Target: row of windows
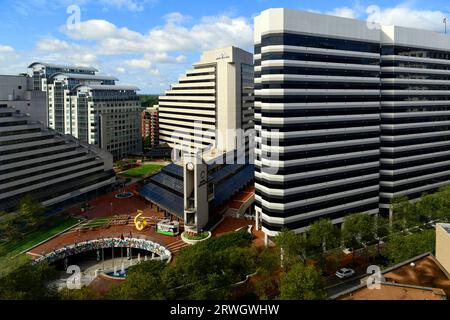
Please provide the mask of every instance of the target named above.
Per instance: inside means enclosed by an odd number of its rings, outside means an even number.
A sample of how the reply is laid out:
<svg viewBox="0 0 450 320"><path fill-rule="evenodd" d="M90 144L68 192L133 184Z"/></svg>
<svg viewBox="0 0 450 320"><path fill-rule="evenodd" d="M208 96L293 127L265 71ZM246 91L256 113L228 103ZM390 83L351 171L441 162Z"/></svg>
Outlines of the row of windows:
<svg viewBox="0 0 450 320"><path fill-rule="evenodd" d="M313 123L291 124L280 124L262 125L262 130L267 130L276 129L281 132L299 131L306 130L332 129L337 128L364 127L367 126L373 126L380 125L380 120L376 119L368 120L356 119L352 121L347 121L343 120L339 121L331 121L324 118L321 122Z"/></svg>
<svg viewBox="0 0 450 320"><path fill-rule="evenodd" d="M434 163L446 161L450 161L450 155L444 155L442 156L433 156L435 157L430 156L429 158L425 159L410 161L398 163L398 162L393 164L381 163L380 166L380 170L394 170L403 169L407 168L412 167Z"/></svg>
<svg viewBox="0 0 450 320"><path fill-rule="evenodd" d="M62 169L69 167L74 167L74 166L86 163L93 162L94 158L90 158L88 159L84 159L80 161L70 163L70 164L65 163L61 165L56 165L50 168L34 171L33 172L22 175L17 176L10 178L0 180L0 184L2 183L6 183L18 180L29 177L35 176L41 174L53 172L57 170ZM80 168L82 169L77 169L80 170L84 170L84 168ZM35 163L34 167L38 167ZM15 168L16 170L17 172L17 168Z"/></svg>
<svg viewBox="0 0 450 320"><path fill-rule="evenodd" d="M383 181L398 181L407 179L414 178L421 176L435 173L439 173L445 171L449 171L450 169L450 165L446 165L438 166L436 167L418 170L413 171L415 172L399 173L395 171L394 170L394 175L383 175L382 173L380 180Z"/></svg>
<svg viewBox="0 0 450 320"><path fill-rule="evenodd" d="M369 90L381 90L381 85L379 82L375 83L364 83L348 81L337 82L317 81L290 81L286 80L284 81L278 81L264 82L262 85L262 89L345 89L350 90L354 89Z"/></svg>
<svg viewBox="0 0 450 320"><path fill-rule="evenodd" d="M59 178L67 176L73 174L81 172L79 171L84 171L98 167L102 167L104 163L96 163L96 164L80 169L73 170L48 177L43 178L26 182L21 184L6 188L0 189L0 194L4 193L18 189L34 184L38 184L43 182L47 182L50 180ZM95 175L95 172L91 173Z"/></svg>
<svg viewBox="0 0 450 320"><path fill-rule="evenodd" d="M422 48L414 47L388 45L384 45L381 49L381 55L396 55L414 57L426 58L441 59L450 60L450 52L441 50L434 50Z"/></svg>
<svg viewBox="0 0 450 320"><path fill-rule="evenodd" d="M335 63L352 64L375 65L381 64L379 58L367 58L347 56L339 56L320 54L303 53L285 52L280 53L262 53L262 60L266 61L269 60L287 60L310 61L317 61Z"/></svg>
<svg viewBox="0 0 450 320"><path fill-rule="evenodd" d="M297 117L325 116L342 115L347 115L370 114L380 114L380 107L345 107L345 106L338 108L328 108L308 109L308 105L304 107L299 107L299 109L271 110L265 111L264 109L260 114L264 117L282 118Z"/></svg>
<svg viewBox="0 0 450 320"><path fill-rule="evenodd" d="M342 218L346 216L351 214L370 211L374 210L378 210L378 201L372 203L360 206L354 205L356 206L351 208L332 212L324 212L324 214L320 216L316 217L301 218L297 221L291 222L284 224L269 223L263 219L262 224L263 227L273 231L279 231L284 228L295 229L309 226L311 224L315 221L321 218L325 217L331 219L335 219ZM271 210L266 208L262 208L264 213L270 216L286 217L285 211L279 212L281 211ZM291 210L287 215L296 215L295 211Z"/></svg>
<svg viewBox="0 0 450 320"><path fill-rule="evenodd" d="M362 177L362 175L379 174L379 166L375 166L370 168L355 168L352 170L333 173L325 173L320 176L316 176L305 178L301 178L291 181L280 182L263 180L256 177L255 178L258 183L269 188L287 188L302 187L302 186L336 181L337 180ZM303 168L307 167L309 171L309 167L313 167L313 165L306 165L294 167L278 168L277 175L300 174L307 172ZM329 166L332 161L327 161L329 162L316 164L317 167ZM358 158L353 162L364 163L369 161L356 161L362 159ZM374 161L378 161L380 157L376 156L378 160L371 159ZM261 170L265 172L264 166ZM352 163L351 161L347 161L348 163Z"/></svg>
<svg viewBox="0 0 450 320"><path fill-rule="evenodd" d="M58 146L65 145L65 141L57 141L59 142L55 142L42 144L31 146L20 148L9 150L2 151L2 155L15 154L17 153L29 151L36 150Z"/></svg>
<svg viewBox="0 0 450 320"><path fill-rule="evenodd" d="M33 193L33 198L38 201L43 201L55 198L62 195L70 193L101 182L109 179L115 176L114 172L112 170L108 172L101 171L90 173L65 181L64 184L57 183L30 191ZM17 197L17 195L4 199L5 202Z"/></svg>
<svg viewBox="0 0 450 320"><path fill-rule="evenodd" d="M382 106L381 108L381 112L384 113L396 113L415 112L422 112L427 113L425 112L440 111L450 111L450 100L448 105L440 105L418 106Z"/></svg>
<svg viewBox="0 0 450 320"><path fill-rule="evenodd" d="M359 182L351 183L333 187L325 187L322 189L306 191L299 193L291 195L277 196L263 192L257 189L256 194L262 197L262 199L268 201L272 203L285 203L297 201L305 200L316 197L319 197L352 190L359 190L357 189L373 186L379 186L379 180L377 179L368 180Z"/></svg>
<svg viewBox="0 0 450 320"><path fill-rule="evenodd" d="M344 205L353 202L361 201L366 200L372 198L378 198L380 192L376 191L359 194L355 194L350 196L344 197L337 199L329 200L318 203L312 204L296 207L292 209L276 210L270 210L270 216L275 217L287 217L292 215L296 215L325 209L334 206ZM327 215L327 218L331 218L331 216ZM356 211L350 209L353 213ZM266 208L263 207L265 212L267 208Z"/></svg>
<svg viewBox="0 0 450 320"><path fill-rule="evenodd" d="M398 117L390 118L384 118L383 120L383 124L404 124L411 123L432 122L436 122L436 126L440 124L437 122L444 121L450 121L450 115L446 116L447 115L442 115L438 116L431 114L424 113L424 114L419 117L406 117L396 118Z"/></svg>
<svg viewBox="0 0 450 320"><path fill-rule="evenodd" d="M277 152L267 152L267 156L269 158L273 160L279 160L283 161L299 159L303 159L315 157L336 155L344 153L359 152L371 150L378 150L380 146L379 142L375 142L373 143L369 143L359 144L351 146L340 146L332 147L327 145L323 148L315 150L297 151L284 151L279 153ZM266 153L264 150L263 153Z"/></svg>
<svg viewBox="0 0 450 320"><path fill-rule="evenodd" d="M383 83L381 89L384 90L450 90L450 85L432 84L413 84L391 83Z"/></svg>
<svg viewBox="0 0 450 320"><path fill-rule="evenodd" d="M396 60L388 61L390 60L386 61L382 61L381 63L381 67L394 67L413 68L417 69L444 70L450 70L450 65L448 64L441 64L433 62L423 62L401 61Z"/></svg>
<svg viewBox="0 0 450 320"><path fill-rule="evenodd" d="M9 131L6 131L0 132L0 137L5 136L18 135L34 133L41 132L41 129L39 128L30 129L32 128L28 129L20 130Z"/></svg>
<svg viewBox="0 0 450 320"><path fill-rule="evenodd" d="M420 148L412 150L402 151L397 151L393 153L391 153L384 151L381 152L381 158L386 158L393 159L412 156L425 155L431 153L445 151L449 151L450 147L447 145L443 145L445 146L431 147L421 146Z"/></svg>
<svg viewBox="0 0 450 320"><path fill-rule="evenodd" d="M342 141L346 141L358 139L379 138L379 130L369 132L361 132L347 133L331 135L332 134L326 135L320 135L307 137L284 139L278 139L278 146L288 146L303 145L319 143L326 143ZM271 143L271 139L262 138L262 142L269 144Z"/></svg>
<svg viewBox="0 0 450 320"><path fill-rule="evenodd" d="M0 175L23 170L27 169L41 166L49 164L55 164L60 162L69 160L71 159L83 157L86 154L82 153L78 153L78 154L68 156L60 158L55 158L50 160L44 161L37 161L27 165L17 166L14 167L9 169L3 170L0 171Z"/></svg>
<svg viewBox="0 0 450 320"><path fill-rule="evenodd" d="M446 135L441 135L439 136L430 137L422 138L417 138L405 140L391 141L382 141L382 147L397 147L413 145L417 144L421 144L437 142L446 141L450 141L450 136Z"/></svg>
<svg viewBox="0 0 450 320"><path fill-rule="evenodd" d="M0 122L0 127L14 126L18 126L25 125L29 122L26 121L10 121L6 122Z"/></svg>
<svg viewBox="0 0 450 320"><path fill-rule="evenodd" d="M322 68L316 67L298 67L290 66L280 67L271 66L267 67L263 67L261 72L255 72L255 77L260 77L261 75L280 74L307 75L339 76L346 77L371 77L380 78L380 71L374 71L355 69L356 70L348 69L343 69L326 67Z"/></svg>
<svg viewBox="0 0 450 320"><path fill-rule="evenodd" d="M381 128L381 135L393 136L400 135L415 134L433 132L442 131L446 131L450 130L450 126L448 125L439 125L437 124L433 126L419 127L401 128L389 129Z"/></svg>
<svg viewBox="0 0 450 320"><path fill-rule="evenodd" d="M433 184L442 182L446 182L450 180L450 175L443 175L438 177L420 180L415 182L394 186L395 187L389 186L380 186L380 192L387 193L395 193L407 190L426 186L428 184Z"/></svg>
<svg viewBox="0 0 450 320"><path fill-rule="evenodd" d="M18 158L16 158L0 161L0 165L5 164L14 163L27 160L36 159L42 157L58 154L74 151L78 148L74 147L72 148L68 148L60 150L50 151L35 154Z"/></svg>
<svg viewBox="0 0 450 320"><path fill-rule="evenodd" d="M273 33L271 34L263 35L261 41L261 47L265 46L282 45L298 46L319 48L339 50L353 51L377 53L380 53L380 44L376 43L359 41L342 39L338 39L327 37L322 37L307 35L287 33Z"/></svg>
<svg viewBox="0 0 450 320"><path fill-rule="evenodd" d="M9 145L18 144L37 141L47 140L54 137L51 135L44 135L42 136L33 137L27 138L23 138L16 140L12 140L0 141L0 146L4 146Z"/></svg>
<svg viewBox="0 0 450 320"><path fill-rule="evenodd" d="M160 116L160 120L163 119L164 119L172 121L182 121L191 122L192 124L192 126L185 126L177 124L176 126L178 127L182 127L193 128L199 127L199 124L197 124L193 121L200 121L200 120L185 119L182 117L187 115L183 113L181 117L173 117L169 116L172 114L168 114L167 116L161 114ZM207 120L201 120L202 125L203 124L214 124L215 122L215 116L209 116L211 118ZM207 116L203 116L202 114L202 118L207 117L209 117Z"/></svg>
<svg viewBox="0 0 450 320"><path fill-rule="evenodd" d="M328 95L324 91L322 95L303 95L295 96L297 95L275 96L271 96L255 97L255 102L270 103L296 103L335 102L379 102L380 100L379 95L343 95ZM389 102L390 100L385 99Z"/></svg>
<svg viewBox="0 0 450 320"><path fill-rule="evenodd" d="M394 73L382 72L381 74L381 78L398 79L410 79L431 80L450 80L450 72L448 75L436 74L406 73L400 72Z"/></svg>

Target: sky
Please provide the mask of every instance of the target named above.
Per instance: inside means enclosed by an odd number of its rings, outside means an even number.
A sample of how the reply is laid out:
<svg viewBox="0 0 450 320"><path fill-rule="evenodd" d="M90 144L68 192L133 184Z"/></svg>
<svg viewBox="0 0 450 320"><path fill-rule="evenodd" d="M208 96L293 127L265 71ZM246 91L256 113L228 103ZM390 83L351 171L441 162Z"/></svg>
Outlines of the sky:
<svg viewBox="0 0 450 320"><path fill-rule="evenodd" d="M29 64L34 61L93 66L99 69L101 73L118 77L121 84L138 85L141 94L161 94L200 58L201 52L205 50L233 45L252 52L253 30L253 18L263 10L274 7L297 9L371 21L387 25L393 24L444 32L444 17L450 18L450 0L411 1L361 0L354 1L340 0L327 1L317 0L304 1L284 0L80 0L0 0L0 74L16 74L26 72Z"/></svg>

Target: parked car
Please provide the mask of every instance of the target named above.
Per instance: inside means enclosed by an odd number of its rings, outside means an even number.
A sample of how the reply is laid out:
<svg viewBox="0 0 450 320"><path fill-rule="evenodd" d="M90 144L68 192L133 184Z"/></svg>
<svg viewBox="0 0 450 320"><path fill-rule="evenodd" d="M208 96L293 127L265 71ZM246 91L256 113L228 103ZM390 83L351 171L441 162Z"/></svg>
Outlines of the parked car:
<svg viewBox="0 0 450 320"><path fill-rule="evenodd" d="M347 268L341 268L336 272L336 276L341 279L347 278L352 276L356 273L355 272L353 269Z"/></svg>

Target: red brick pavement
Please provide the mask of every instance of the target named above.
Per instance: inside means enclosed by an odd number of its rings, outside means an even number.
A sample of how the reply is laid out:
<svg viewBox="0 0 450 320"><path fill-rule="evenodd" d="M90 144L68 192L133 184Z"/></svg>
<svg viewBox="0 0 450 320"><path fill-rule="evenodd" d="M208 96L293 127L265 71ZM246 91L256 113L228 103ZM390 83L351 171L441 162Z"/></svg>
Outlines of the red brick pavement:
<svg viewBox="0 0 450 320"><path fill-rule="evenodd" d="M161 244L161 245L166 246L181 239L180 236L174 237L163 235L155 232L151 227L143 231L137 231L132 223L125 226L111 226L108 228L100 228L93 230L77 231L79 230L71 230L52 239L33 249L28 252L29 255L41 255L55 250L64 246L83 241L92 240L103 237L113 237L130 236L130 231L133 238L145 238Z"/></svg>

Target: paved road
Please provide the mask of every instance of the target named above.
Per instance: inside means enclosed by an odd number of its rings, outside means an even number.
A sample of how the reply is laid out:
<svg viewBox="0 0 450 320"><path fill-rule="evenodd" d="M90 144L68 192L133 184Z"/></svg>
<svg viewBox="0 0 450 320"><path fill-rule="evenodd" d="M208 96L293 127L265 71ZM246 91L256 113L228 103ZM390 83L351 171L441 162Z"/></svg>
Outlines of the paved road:
<svg viewBox="0 0 450 320"><path fill-rule="evenodd" d="M356 272L355 276L345 279L340 279L336 276L332 276L327 279L327 285L325 288L328 294L328 296L332 296L339 293L349 289L358 285L361 283L360 280L367 275L364 270L360 270Z"/></svg>

